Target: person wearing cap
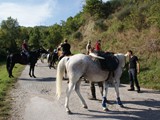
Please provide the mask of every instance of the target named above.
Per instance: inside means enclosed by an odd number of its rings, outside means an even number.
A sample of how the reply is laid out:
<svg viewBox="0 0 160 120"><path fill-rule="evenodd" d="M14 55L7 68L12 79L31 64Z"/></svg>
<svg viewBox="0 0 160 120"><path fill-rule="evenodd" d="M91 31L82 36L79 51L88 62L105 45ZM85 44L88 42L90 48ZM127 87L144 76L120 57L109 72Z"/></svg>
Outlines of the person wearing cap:
<svg viewBox="0 0 160 120"><path fill-rule="evenodd" d="M89 55L89 54L92 50L91 41L88 41L88 44L86 46L86 54Z"/></svg>

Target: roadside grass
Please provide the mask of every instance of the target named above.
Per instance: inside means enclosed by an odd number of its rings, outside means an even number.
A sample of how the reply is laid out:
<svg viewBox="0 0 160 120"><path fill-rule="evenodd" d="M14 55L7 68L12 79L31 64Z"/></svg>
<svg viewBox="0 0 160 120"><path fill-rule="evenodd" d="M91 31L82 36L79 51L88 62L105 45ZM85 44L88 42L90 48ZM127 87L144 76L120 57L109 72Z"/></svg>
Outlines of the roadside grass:
<svg viewBox="0 0 160 120"><path fill-rule="evenodd" d="M0 64L0 119L6 119L8 118L10 114L11 104L11 99L9 95L9 92L14 85L17 79L17 78L21 73L21 72L24 68L24 66L18 64L16 65L15 66L13 70L13 72L14 78L9 78L8 75L5 64L6 63L2 62Z"/></svg>
<svg viewBox="0 0 160 120"><path fill-rule="evenodd" d="M160 90L160 59L156 59L155 61L152 57L152 59L149 59L147 63L148 64L141 64L144 66L141 70L141 72L139 76L138 75L139 79L141 86L148 88L159 90Z"/></svg>

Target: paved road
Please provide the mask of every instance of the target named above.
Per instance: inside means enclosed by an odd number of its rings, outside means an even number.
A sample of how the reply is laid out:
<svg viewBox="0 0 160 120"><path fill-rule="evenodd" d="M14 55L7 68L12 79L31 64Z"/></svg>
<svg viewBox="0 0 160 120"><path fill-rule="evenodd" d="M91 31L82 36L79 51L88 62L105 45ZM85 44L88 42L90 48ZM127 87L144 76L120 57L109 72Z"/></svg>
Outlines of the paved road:
<svg viewBox="0 0 160 120"><path fill-rule="evenodd" d="M38 62L38 66L35 69L35 74L38 78L29 78L28 73L29 68L27 65L19 78L14 88L11 92L11 94L13 101L11 116L10 120L98 120L96 119L103 120L107 120L105 119L112 120L160 120L160 92L146 89L142 89L142 93L130 92L127 91L128 87L127 85L121 85L120 90L121 98L124 104L125 108L120 108L115 102L115 93L113 87L110 88L108 98L110 102L109 107L110 111L106 112L102 111L101 104L100 100L94 101L88 99L90 91L89 86L87 83L82 82L81 88L81 92L87 103L89 108L87 109L82 108L78 98L75 92L73 92L70 98L70 108L73 113L72 115L68 115L65 111L64 107L65 91L67 86L67 82L63 80L63 92L61 97L58 102L55 96L55 80L56 70L48 68L46 63L42 63ZM101 100L100 93L98 87L96 87L97 91L97 97Z"/></svg>

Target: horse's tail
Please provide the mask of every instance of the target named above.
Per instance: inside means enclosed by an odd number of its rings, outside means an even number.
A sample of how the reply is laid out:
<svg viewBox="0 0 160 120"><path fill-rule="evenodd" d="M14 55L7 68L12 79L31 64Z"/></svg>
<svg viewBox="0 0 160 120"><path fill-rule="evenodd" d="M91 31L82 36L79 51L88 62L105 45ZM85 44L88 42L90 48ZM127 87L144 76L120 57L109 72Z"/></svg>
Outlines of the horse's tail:
<svg viewBox="0 0 160 120"><path fill-rule="evenodd" d="M50 61L50 54L47 54L47 63L51 62Z"/></svg>
<svg viewBox="0 0 160 120"><path fill-rule="evenodd" d="M62 86L62 82L63 76L65 72L65 67L66 69L65 65L66 61L65 57L63 58L62 58L58 64L57 69L56 83L56 94L58 99L59 99L62 91L61 92Z"/></svg>

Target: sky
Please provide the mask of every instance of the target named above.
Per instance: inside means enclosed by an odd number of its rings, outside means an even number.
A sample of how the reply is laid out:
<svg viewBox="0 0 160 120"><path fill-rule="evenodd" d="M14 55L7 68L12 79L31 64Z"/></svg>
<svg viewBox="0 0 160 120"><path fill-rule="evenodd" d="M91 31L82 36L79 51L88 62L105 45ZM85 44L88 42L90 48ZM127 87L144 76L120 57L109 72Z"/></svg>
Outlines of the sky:
<svg viewBox="0 0 160 120"><path fill-rule="evenodd" d="M20 26L32 27L41 25L48 26L52 25L56 23L61 23L61 19L62 20L66 21L67 18L71 16L74 16L81 11L85 2L84 1L86 0L0 0L0 24L2 20L7 20L8 17L12 17L13 19L17 19L17 22L18 20ZM103 0L104 2L108 0Z"/></svg>

